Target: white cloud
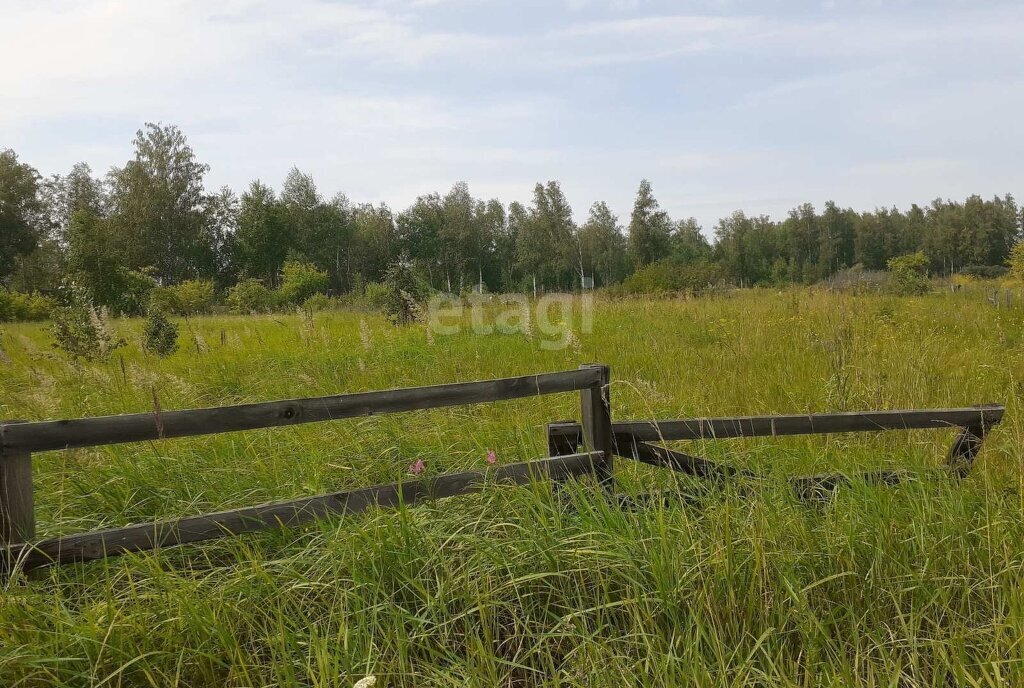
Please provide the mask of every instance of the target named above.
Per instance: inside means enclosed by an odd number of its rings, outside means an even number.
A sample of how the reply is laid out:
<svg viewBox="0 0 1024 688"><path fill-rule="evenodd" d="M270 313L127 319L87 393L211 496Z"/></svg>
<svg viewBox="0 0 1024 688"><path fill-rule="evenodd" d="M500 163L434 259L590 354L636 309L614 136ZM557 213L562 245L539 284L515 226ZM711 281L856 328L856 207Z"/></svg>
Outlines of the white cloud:
<svg viewBox="0 0 1024 688"><path fill-rule="evenodd" d="M953 4L925 12L845 6L768 14L781 5L710 2L663 6L659 12L631 2L571 2L538 9L502 1L481 6L467 0L386 0L370 4L323 0L230 0L214 3L197 0L0 0L0 44L3 140L45 173L62 171L83 157L100 171L129 157L131 133L147 119L182 125L201 158L214 166L209 182L240 187L256 176L276 185L293 163L313 173L325 193L343 190L356 200L386 200L399 207L418 195L465 178L475 193L528 201L534 181L561 178L579 217L596 197L607 199L625 217L639 178L650 177L663 204L676 215L698 214L707 227L732 208L777 212L802 199L862 204L920 201L968 188L986 193L1005 192L1024 182L1017 165L1024 148L1016 135L1024 94L1015 67L1023 61L1024 8Z"/></svg>

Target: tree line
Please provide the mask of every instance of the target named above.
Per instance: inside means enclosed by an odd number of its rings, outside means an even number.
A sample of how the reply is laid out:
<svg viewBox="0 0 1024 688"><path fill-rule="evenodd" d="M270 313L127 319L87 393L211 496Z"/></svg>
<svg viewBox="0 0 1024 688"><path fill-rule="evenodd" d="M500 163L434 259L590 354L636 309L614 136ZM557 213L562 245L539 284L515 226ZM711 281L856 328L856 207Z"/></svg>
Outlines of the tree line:
<svg viewBox="0 0 1024 688"><path fill-rule="evenodd" d="M820 212L808 203L793 209L783 221L736 212L715 224L710 242L694 218L674 220L659 206L649 181L641 180L628 223L621 221L604 202L594 202L584 223L578 224L557 180L536 184L530 205L474 198L465 182L456 183L446 194L428 193L398 213L385 204L354 203L342 193L326 198L309 175L293 167L277 190L257 179L239 194L226 187L210 194L203 183L210 167L200 162L183 133L175 126L148 124L135 135L133 159L98 178L86 163L78 163L66 174L44 178L11 150L0 151L0 285L19 291L53 293L68 276L91 291L98 304L124 307L124 296L142 277L169 286L189 280L210 280L220 292L244 280L258 280L270 288L279 286L285 262L309 264L326 274L329 288L339 294L360 291L383 276L391 264L406 259L432 288L452 292L474 289L492 291L558 290L615 285L644 270L680 271L741 285L813 283L856 265L881 271L893 257L922 251L932 272L946 274L977 266L1002 266L1021 235L1024 216L1012 196L933 202L925 207L881 208L861 213L829 201Z"/></svg>

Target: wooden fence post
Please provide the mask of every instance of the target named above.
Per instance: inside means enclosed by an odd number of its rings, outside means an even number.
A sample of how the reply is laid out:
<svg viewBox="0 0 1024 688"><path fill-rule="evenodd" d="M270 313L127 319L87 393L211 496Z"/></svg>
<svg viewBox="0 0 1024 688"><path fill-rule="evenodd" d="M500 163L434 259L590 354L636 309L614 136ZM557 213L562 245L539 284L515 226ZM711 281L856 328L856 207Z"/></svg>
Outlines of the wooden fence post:
<svg viewBox="0 0 1024 688"><path fill-rule="evenodd" d="M0 456L0 544L10 544L27 542L33 540L35 536L34 497L32 483L32 454L28 452L13 452L1 451ZM4 425L0 424L0 441L3 436Z"/></svg>
<svg viewBox="0 0 1024 688"><path fill-rule="evenodd" d="M604 457L595 467L595 473L599 482L610 494L615 492L613 463L614 441L610 408L610 367L602 364L584 364L580 368L596 368L601 373L599 382L581 391L581 419L583 430L583 439L588 451L602 452Z"/></svg>
<svg viewBox="0 0 1024 688"><path fill-rule="evenodd" d="M947 455L946 463L948 468L959 478L966 478L972 469L974 461L980 451L988 429L985 425L964 426L957 435Z"/></svg>

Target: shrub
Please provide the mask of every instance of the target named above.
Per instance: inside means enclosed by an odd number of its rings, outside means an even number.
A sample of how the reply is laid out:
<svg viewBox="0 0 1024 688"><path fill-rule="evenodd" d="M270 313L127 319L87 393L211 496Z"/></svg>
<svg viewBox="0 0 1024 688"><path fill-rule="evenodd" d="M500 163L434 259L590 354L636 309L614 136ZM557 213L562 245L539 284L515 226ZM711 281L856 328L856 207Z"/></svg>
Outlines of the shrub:
<svg viewBox="0 0 1024 688"><path fill-rule="evenodd" d="M178 347L178 326L170 321L164 312L157 309L152 309L147 319L143 334L143 348L147 351L162 357L167 357L176 351Z"/></svg>
<svg viewBox="0 0 1024 688"><path fill-rule="evenodd" d="M116 313L120 313L126 316L138 316L146 312L148 303L153 290L157 288L157 283L155 279L144 272L129 270L125 268L117 268L117 274L110 279L107 286L114 290L110 295L110 300L100 302L105 303Z"/></svg>
<svg viewBox="0 0 1024 688"><path fill-rule="evenodd" d="M422 306L430 290L425 284L414 272L410 263L401 259L390 266L383 280L384 291L383 296L383 310L395 325L406 325L419 319L422 311Z"/></svg>
<svg viewBox="0 0 1024 688"><path fill-rule="evenodd" d="M154 293L151 305L155 308L168 311L183 316L195 315L208 313L214 304L215 292L213 282L206 280L188 280L176 285L160 288Z"/></svg>
<svg viewBox="0 0 1024 688"><path fill-rule="evenodd" d="M297 261L286 261L282 273L281 296L285 304L299 305L315 294L325 292L328 285L328 275L311 264Z"/></svg>
<svg viewBox="0 0 1024 688"><path fill-rule="evenodd" d="M380 282L372 282L365 285L363 298L370 307L376 310L384 310L388 297L388 286Z"/></svg>
<svg viewBox="0 0 1024 688"><path fill-rule="evenodd" d="M36 293L28 294L0 289L0 321L36 321L48 319L51 315L56 305L53 299Z"/></svg>
<svg viewBox="0 0 1024 688"><path fill-rule="evenodd" d="M158 310L167 313L173 313L180 314L181 309L175 290L170 287L157 287L151 291L148 305L150 310Z"/></svg>
<svg viewBox="0 0 1024 688"><path fill-rule="evenodd" d="M87 360L106 359L115 350L125 344L123 339L115 337L110 329L106 313L96 309L87 290L77 284L71 283L63 286L64 305L54 308L51 332L55 339L55 347L63 351L75 359L82 358Z"/></svg>
<svg viewBox="0 0 1024 688"><path fill-rule="evenodd" d="M625 294L651 294L671 292L683 292L697 294L706 291L722 281L724 276L721 268L718 264L704 261L695 263L683 264L667 258L647 265L625 279L616 291Z"/></svg>
<svg viewBox="0 0 1024 688"><path fill-rule="evenodd" d="M922 251L892 258L886 263L893 280L893 286L897 294L906 295L921 295L927 293L929 289L927 278L928 259Z"/></svg>
<svg viewBox="0 0 1024 688"><path fill-rule="evenodd" d="M333 304L331 298L320 292L309 297L303 302L302 307L304 310L311 313L330 309Z"/></svg>
<svg viewBox="0 0 1024 688"><path fill-rule="evenodd" d="M272 292L257 279L247 279L240 282L228 290L226 301L230 310L236 313L244 314L266 312L272 308Z"/></svg>

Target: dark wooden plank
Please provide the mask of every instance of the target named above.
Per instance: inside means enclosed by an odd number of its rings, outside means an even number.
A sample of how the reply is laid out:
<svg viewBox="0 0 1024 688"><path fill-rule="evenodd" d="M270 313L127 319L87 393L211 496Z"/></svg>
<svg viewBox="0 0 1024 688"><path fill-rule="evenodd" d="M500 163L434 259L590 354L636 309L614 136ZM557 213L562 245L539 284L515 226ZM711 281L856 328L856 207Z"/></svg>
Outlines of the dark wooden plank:
<svg viewBox="0 0 1024 688"><path fill-rule="evenodd" d="M614 442L610 409L610 370L607 365L595 364L581 365L581 370L597 371L600 376L599 382L581 391L581 416L584 447L589 451L601 452L604 458L597 467L596 473L599 482L608 492L614 492Z"/></svg>
<svg viewBox="0 0 1024 688"><path fill-rule="evenodd" d="M631 421L613 423L615 434L628 434L645 441L674 440L721 439L743 437L756 437L919 429L939 429L953 427L991 426L1000 422L1005 410L1003 406L993 405L984 407L947 409L878 411L792 415L728 417L654 421Z"/></svg>
<svg viewBox="0 0 1024 688"><path fill-rule="evenodd" d="M747 472L700 457L642 442L630 439L623 435L616 435L617 449L619 456L630 458L655 466L665 468L703 478L719 480L738 475L746 475Z"/></svg>
<svg viewBox="0 0 1024 688"><path fill-rule="evenodd" d="M0 551L2 562L7 570L18 561L27 569L49 564L92 560L126 553L173 546L287 526L296 526L331 515L357 513L376 507L393 507L403 503L409 505L428 499L436 499L479 491L486 481L519 484L541 479L562 479L593 471L604 455L593 452L506 465L489 472L471 471L261 505L198 516L71 535L26 545L14 545Z"/></svg>
<svg viewBox="0 0 1024 688"><path fill-rule="evenodd" d="M34 499L32 480L32 454L25 452L0 456L0 544L19 543L32 540L35 536Z"/></svg>
<svg viewBox="0 0 1024 688"><path fill-rule="evenodd" d="M489 402L588 389L601 381L600 369L576 370L483 381L269 402L214 408L172 411L4 425L2 452L41 451L227 432L432 408Z"/></svg>

